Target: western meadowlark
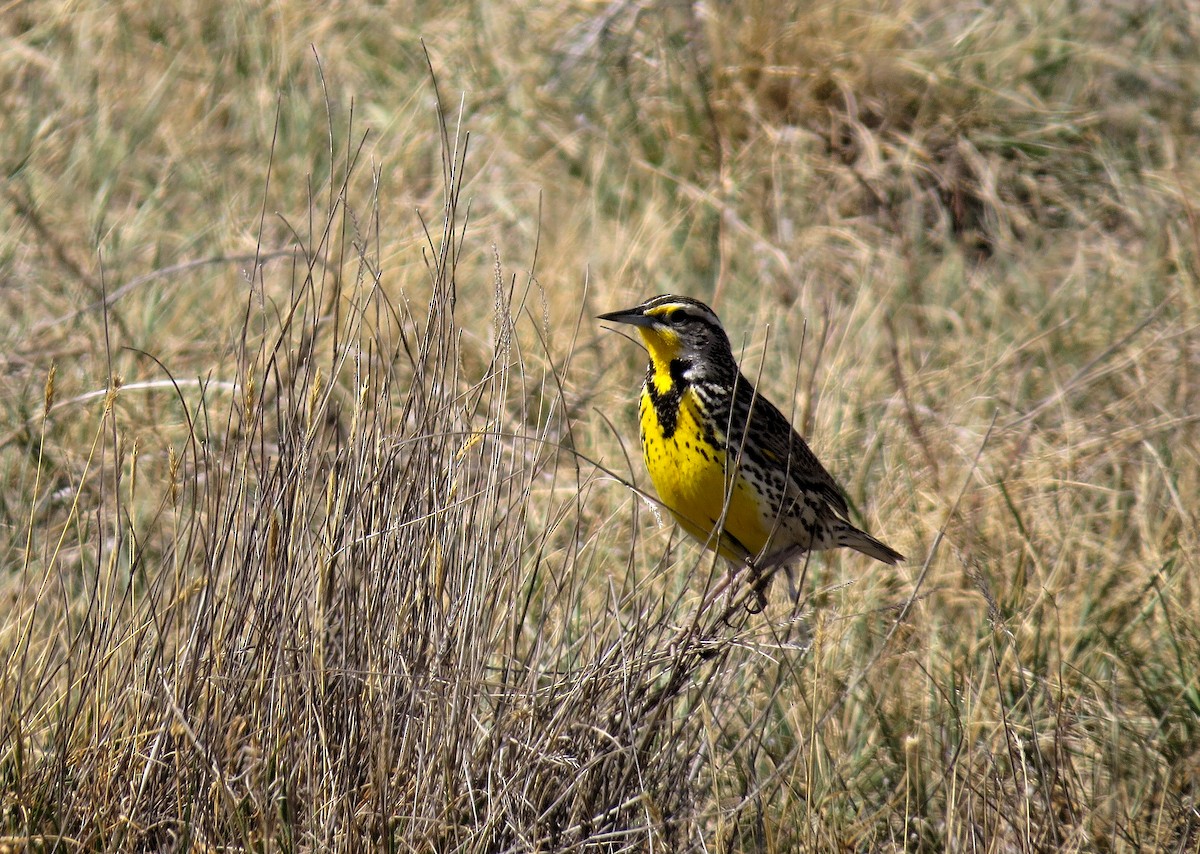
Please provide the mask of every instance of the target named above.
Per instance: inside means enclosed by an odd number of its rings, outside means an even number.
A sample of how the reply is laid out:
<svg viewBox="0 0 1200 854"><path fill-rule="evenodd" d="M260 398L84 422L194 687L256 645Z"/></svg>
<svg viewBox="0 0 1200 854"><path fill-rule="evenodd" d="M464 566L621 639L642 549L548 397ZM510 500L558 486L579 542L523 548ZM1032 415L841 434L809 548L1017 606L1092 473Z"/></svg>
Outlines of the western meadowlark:
<svg viewBox="0 0 1200 854"><path fill-rule="evenodd" d="M749 564L756 573L784 565L791 581L791 561L804 552L849 547L893 566L905 557L848 522L849 508L840 488L778 408L760 395L737 367L727 334L715 313L707 305L687 297L668 295L651 298L633 308L602 315L598 319L636 326L651 359L640 399L640 434L645 463L662 503L690 535L732 562ZM764 604L763 589L770 576L766 574L756 584L760 606Z"/></svg>

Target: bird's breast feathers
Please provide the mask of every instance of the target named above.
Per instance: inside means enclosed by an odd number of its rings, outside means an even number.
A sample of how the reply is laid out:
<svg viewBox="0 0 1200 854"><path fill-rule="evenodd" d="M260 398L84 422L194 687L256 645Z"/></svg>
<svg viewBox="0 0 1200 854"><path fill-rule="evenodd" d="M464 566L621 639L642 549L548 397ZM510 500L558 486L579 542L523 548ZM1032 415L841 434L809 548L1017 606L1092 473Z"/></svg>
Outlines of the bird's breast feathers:
<svg viewBox="0 0 1200 854"><path fill-rule="evenodd" d="M692 389L685 389L681 395L671 431L665 431L649 394L643 396L641 414L644 456L655 488L664 504L690 533L703 542L710 540L713 530L724 514L723 531L737 542L723 543L719 550L728 557L743 559L756 553L766 542L769 530L757 497L742 479L733 477L723 448L712 444L704 429L705 420Z"/></svg>

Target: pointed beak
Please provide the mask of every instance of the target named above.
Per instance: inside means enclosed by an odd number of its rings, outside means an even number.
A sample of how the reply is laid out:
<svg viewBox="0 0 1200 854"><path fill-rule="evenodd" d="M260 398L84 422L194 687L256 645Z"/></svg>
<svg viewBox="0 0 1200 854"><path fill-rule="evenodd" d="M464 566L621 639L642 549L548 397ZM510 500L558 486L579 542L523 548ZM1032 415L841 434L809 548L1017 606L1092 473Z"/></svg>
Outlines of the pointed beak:
<svg viewBox="0 0 1200 854"><path fill-rule="evenodd" d="M632 325L642 327L647 327L651 326L655 323L655 319L644 314L641 307L632 308L600 315L596 319L607 321Z"/></svg>

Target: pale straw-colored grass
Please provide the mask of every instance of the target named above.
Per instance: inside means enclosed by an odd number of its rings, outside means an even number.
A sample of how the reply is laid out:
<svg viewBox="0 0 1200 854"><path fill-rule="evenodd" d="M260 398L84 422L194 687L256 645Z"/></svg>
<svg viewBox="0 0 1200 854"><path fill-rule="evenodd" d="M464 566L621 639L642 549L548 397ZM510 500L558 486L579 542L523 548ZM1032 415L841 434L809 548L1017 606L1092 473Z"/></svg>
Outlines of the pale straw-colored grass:
<svg viewBox="0 0 1200 854"><path fill-rule="evenodd" d="M0 16L0 312L0 555L0 846L49 850L789 850L1184 851L1197 847L1200 710L1197 575L1200 413L1195 10L1188 4L747 3L471 4L406 8L45 3L18 4ZM745 613L746 586L665 522L640 463L633 408L643 355L592 317L666 290L712 301L756 385L792 416L847 491L857 519L910 558L895 571L846 553L814 557L798 604L777 584L763 614Z"/></svg>

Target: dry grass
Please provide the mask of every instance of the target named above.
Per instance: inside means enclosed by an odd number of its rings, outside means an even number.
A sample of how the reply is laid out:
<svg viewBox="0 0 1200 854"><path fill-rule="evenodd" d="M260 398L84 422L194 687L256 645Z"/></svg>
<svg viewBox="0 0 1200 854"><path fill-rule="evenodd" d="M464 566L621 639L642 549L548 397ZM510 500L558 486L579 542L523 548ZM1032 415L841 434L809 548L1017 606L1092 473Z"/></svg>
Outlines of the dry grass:
<svg viewBox="0 0 1200 854"><path fill-rule="evenodd" d="M1200 382L1196 7L1192 4L745 3L475 4L360 8L70 5L34 0L0 17L0 304L10 320L0 332L0 596L0 847L9 850L758 850L1195 851L1200 843L1200 604L1197 586ZM748 616L722 568L659 521L631 435L641 354L591 317L665 290L712 300L764 391L802 424L868 526L912 559L894 572L841 553L812 560L798 607L777 590L766 612ZM417 36L430 45L440 98Z"/></svg>

